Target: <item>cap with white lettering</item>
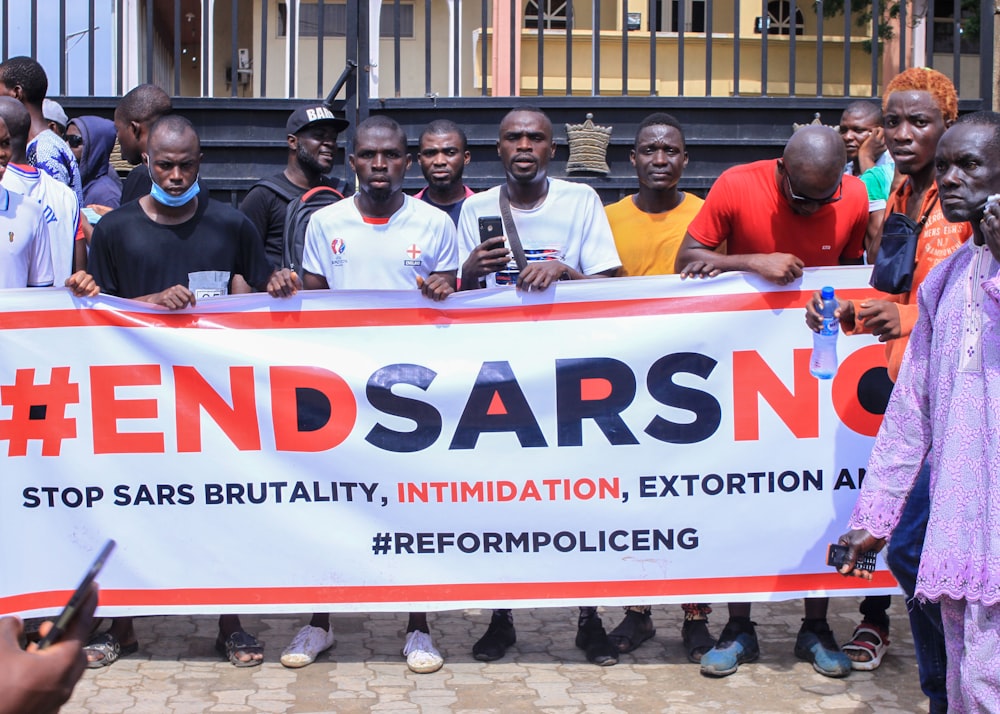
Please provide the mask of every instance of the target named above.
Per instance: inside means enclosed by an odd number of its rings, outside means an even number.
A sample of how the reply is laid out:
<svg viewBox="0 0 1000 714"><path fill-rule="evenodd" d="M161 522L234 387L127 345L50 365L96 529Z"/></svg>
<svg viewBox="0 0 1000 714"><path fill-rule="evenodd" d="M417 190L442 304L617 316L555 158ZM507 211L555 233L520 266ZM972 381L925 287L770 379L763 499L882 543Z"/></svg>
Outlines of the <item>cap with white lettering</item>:
<svg viewBox="0 0 1000 714"><path fill-rule="evenodd" d="M300 107L292 113L287 121L286 128L288 134L296 134L308 126L319 124L329 124L339 133L348 127L349 123L340 112L335 113L328 107L324 105Z"/></svg>

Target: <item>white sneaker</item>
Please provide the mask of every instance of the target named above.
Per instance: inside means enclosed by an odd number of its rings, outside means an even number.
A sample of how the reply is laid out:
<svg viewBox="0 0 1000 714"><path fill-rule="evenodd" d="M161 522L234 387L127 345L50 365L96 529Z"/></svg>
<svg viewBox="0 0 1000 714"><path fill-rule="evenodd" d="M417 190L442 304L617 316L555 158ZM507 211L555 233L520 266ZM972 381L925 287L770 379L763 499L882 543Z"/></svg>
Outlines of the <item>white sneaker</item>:
<svg viewBox="0 0 1000 714"><path fill-rule="evenodd" d="M335 639L332 627L328 630L310 625L306 625L297 633L290 644L282 653L280 660L281 664L289 668L300 668L312 663L319 654L327 650L333 646Z"/></svg>
<svg viewBox="0 0 1000 714"><path fill-rule="evenodd" d="M408 633L402 653L406 658L409 669L416 673L431 673L440 669L443 665L444 661L438 650L434 646L430 635L419 630Z"/></svg>

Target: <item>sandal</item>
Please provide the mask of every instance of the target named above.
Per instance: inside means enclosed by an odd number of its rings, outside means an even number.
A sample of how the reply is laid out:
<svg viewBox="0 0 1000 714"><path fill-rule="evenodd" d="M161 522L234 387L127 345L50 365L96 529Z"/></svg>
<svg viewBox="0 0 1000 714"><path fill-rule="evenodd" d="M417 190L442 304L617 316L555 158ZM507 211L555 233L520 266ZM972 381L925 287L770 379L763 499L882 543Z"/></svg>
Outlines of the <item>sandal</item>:
<svg viewBox="0 0 1000 714"><path fill-rule="evenodd" d="M259 666L263 660L254 658L247 660L240 659L237 655L241 653L250 655L257 654L263 655L263 647L254 636L242 630L236 630L224 639L220 632L215 644L216 650L230 661L232 665L239 668Z"/></svg>
<svg viewBox="0 0 1000 714"><path fill-rule="evenodd" d="M646 641L654 636L656 631L649 613L628 609L623 620L608 635L611 644L617 648L620 653L628 653L633 651Z"/></svg>
<svg viewBox="0 0 1000 714"><path fill-rule="evenodd" d="M689 661L693 663L700 663L704 654L711 650L716 644L716 640L709 633L707 620L685 620L682 626L682 641Z"/></svg>
<svg viewBox="0 0 1000 714"><path fill-rule="evenodd" d="M851 668L860 671L872 671L879 667L890 643L887 631L879 626L863 620L855 630L851 641L842 646L841 650L851 658ZM855 660L851 655L867 656L865 660Z"/></svg>
<svg viewBox="0 0 1000 714"><path fill-rule="evenodd" d="M92 637L82 649L87 656L87 668L95 669L109 666L122 657L136 653L138 649L138 641L123 646L117 638L109 632L105 632ZM90 654L100 654L100 659L91 659Z"/></svg>

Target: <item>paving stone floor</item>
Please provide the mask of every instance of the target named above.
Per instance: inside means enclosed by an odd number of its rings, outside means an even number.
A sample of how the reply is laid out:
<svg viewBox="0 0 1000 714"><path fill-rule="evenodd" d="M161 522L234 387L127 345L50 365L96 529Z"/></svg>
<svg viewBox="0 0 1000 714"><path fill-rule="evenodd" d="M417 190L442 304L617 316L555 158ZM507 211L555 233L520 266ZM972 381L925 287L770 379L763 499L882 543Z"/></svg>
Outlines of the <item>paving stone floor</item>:
<svg viewBox="0 0 1000 714"><path fill-rule="evenodd" d="M245 616L243 625L265 642L265 663L259 667L238 669L221 660L214 650L216 618L209 616L145 617L136 621L141 651L105 669L87 671L63 714L199 714L203 712L258 712L296 714L383 712L425 714L479 714L515 712L582 714L733 712L792 712L901 714L927 711L927 703L920 690L903 599L893 597L892 644L881 668L875 672L855 672L842 681L823 677L793 656L793 647L802 612L801 601L755 604L754 615L761 646L761 659L720 680L705 678L685 659L680 640L682 614L679 606L656 606L653 613L658 635L612 667L591 666L574 646L575 610L568 608L514 610L518 641L503 660L484 664L473 659L469 648L485 629L490 613L478 609L430 614L433 639L447 661L437 674L411 674L400 655L406 614L336 614L332 616L338 644L305 669L291 670L279 665L280 652L309 615ZM832 600L829 623L843 642L857 623L857 598ZM600 609L608 630L621 618L620 608ZM721 604L712 616L712 633L717 635L726 618Z"/></svg>

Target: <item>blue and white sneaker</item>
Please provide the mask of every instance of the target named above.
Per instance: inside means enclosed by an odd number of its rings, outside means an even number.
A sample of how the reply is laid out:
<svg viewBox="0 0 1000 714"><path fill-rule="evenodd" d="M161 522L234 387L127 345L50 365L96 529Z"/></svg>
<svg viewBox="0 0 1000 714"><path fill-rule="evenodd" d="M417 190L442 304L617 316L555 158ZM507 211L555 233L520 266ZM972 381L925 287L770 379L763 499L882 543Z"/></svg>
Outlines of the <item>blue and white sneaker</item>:
<svg viewBox="0 0 1000 714"><path fill-rule="evenodd" d="M716 645L702 656L700 664L701 674L713 677L724 677L736 672L740 664L756 661L759 657L759 646L753 623L747 618L731 618L721 633Z"/></svg>
<svg viewBox="0 0 1000 714"><path fill-rule="evenodd" d="M845 677L850 674L852 668L850 659L839 647L829 626L825 619L805 620L797 636L794 652L797 657L810 662L815 670L824 676L836 678Z"/></svg>

